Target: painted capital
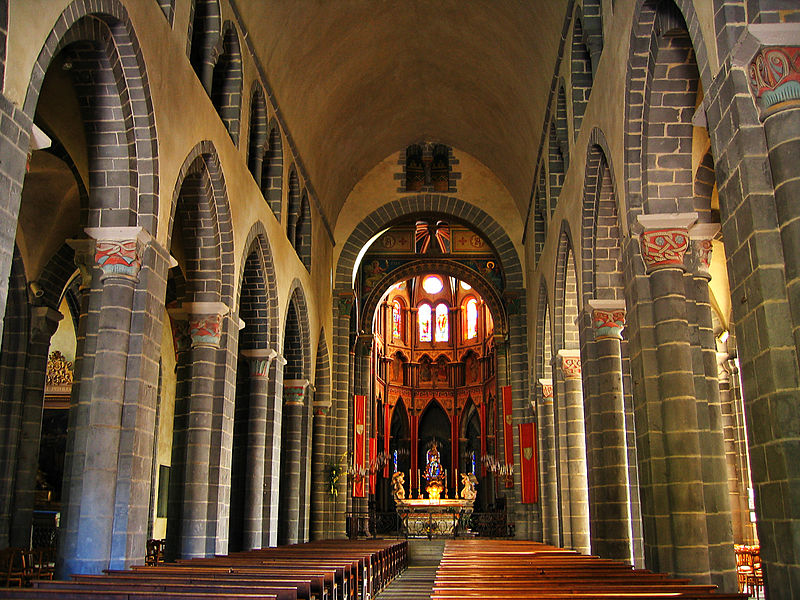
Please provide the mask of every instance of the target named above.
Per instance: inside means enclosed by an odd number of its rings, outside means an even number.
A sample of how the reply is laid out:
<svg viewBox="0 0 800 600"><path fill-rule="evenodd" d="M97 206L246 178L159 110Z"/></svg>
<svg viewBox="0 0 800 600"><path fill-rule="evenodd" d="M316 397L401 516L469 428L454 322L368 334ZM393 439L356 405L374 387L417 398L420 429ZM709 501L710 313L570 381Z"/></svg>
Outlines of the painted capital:
<svg viewBox="0 0 800 600"><path fill-rule="evenodd" d="M124 277L138 280L138 274L141 268L141 259L147 243L151 240L151 236L141 227L94 227L85 229L86 233L96 240L94 260L103 272L102 279L113 277Z"/></svg>
<svg viewBox="0 0 800 600"><path fill-rule="evenodd" d="M576 350L575 351L567 350L561 350L557 353L561 363L561 368L565 379L581 378L581 365L580 352Z"/></svg>
<svg viewBox="0 0 800 600"><path fill-rule="evenodd" d="M185 311L180 307L171 307L167 309L169 318L173 340L174 350L176 354L187 351L191 348L191 338L189 334L188 317Z"/></svg>
<svg viewBox="0 0 800 600"><path fill-rule="evenodd" d="M183 303L182 307L188 316L188 331L192 347L205 346L220 347L222 319L227 313L229 309L223 302L193 302L191 303Z"/></svg>
<svg viewBox="0 0 800 600"><path fill-rule="evenodd" d="M691 240L692 256L692 269L695 274L710 279L711 277L710 270L712 255L713 243L713 239L719 231L721 226L717 223L700 223L693 226L689 231Z"/></svg>
<svg viewBox="0 0 800 600"><path fill-rule="evenodd" d="M302 405L305 403L306 389L310 383L308 379L294 379L292 380L284 380L283 385L283 392L284 404L289 404Z"/></svg>
<svg viewBox="0 0 800 600"><path fill-rule="evenodd" d="M240 352L248 361L250 372L250 376L254 378L267 378L269 374L270 365L277 356L277 352L273 349L247 349Z"/></svg>
<svg viewBox="0 0 800 600"><path fill-rule="evenodd" d="M776 105L794 100L800 100L800 46L768 46L760 48L750 63L748 70L750 87L758 105L762 111L767 111Z"/></svg>
<svg viewBox="0 0 800 600"><path fill-rule="evenodd" d="M539 379L539 383L541 386L542 392L542 396L544 400L553 400L553 384L552 379Z"/></svg>
<svg viewBox="0 0 800 600"><path fill-rule="evenodd" d="M677 268L684 269L684 257L689 247L690 239L688 229L697 219L697 213L638 215L638 222L643 230L639 235L640 239L640 248L647 272L668 268Z"/></svg>
<svg viewBox="0 0 800 600"><path fill-rule="evenodd" d="M621 300L589 300L588 303L591 310L591 315L594 332L595 340L604 339L622 339L622 332L626 323L626 311L625 302Z"/></svg>

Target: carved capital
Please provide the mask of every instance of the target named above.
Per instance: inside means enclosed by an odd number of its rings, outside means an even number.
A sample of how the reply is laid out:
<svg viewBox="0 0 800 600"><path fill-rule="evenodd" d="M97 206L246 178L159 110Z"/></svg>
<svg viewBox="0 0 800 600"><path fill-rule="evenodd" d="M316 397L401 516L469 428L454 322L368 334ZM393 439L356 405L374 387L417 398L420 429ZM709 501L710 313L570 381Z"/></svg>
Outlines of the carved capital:
<svg viewBox="0 0 800 600"><path fill-rule="evenodd" d="M560 360L560 365L565 379L573 379L581 377L581 365L580 352L576 350L561 350L557 353Z"/></svg>
<svg viewBox="0 0 800 600"><path fill-rule="evenodd" d="M182 308L176 307L171 307L166 310L168 311L173 340L174 350L176 354L187 351L191 348L191 338L189 335L188 320L188 316Z"/></svg>
<svg viewBox="0 0 800 600"><path fill-rule="evenodd" d="M711 277L710 270L712 255L713 243L713 239L720 230L720 224L714 223L700 223L693 226L689 231L691 240L692 257L691 262L692 270L696 275L710 279Z"/></svg>
<svg viewBox="0 0 800 600"><path fill-rule="evenodd" d="M67 240L67 244L74 250L74 255L73 262L78 269L81 277L80 289L85 290L91 288L93 269L96 263L94 259L95 247L95 239L73 239Z"/></svg>
<svg viewBox="0 0 800 600"><path fill-rule="evenodd" d="M51 338L58 326L58 323L63 319L63 315L57 310L43 306L36 306L31 309L31 337L34 342L49 344Z"/></svg>
<svg viewBox="0 0 800 600"><path fill-rule="evenodd" d="M247 349L241 351L242 356L247 358L250 369L250 376L254 378L268 378L270 366L272 362L278 355L274 349Z"/></svg>
<svg viewBox="0 0 800 600"><path fill-rule="evenodd" d="M662 268L676 268L685 269L684 257L689 247L689 238L688 228L697 220L697 213L638 215L638 225L643 229L639 235L641 252L648 273Z"/></svg>
<svg viewBox="0 0 800 600"><path fill-rule="evenodd" d="M539 379L539 383L541 387L542 393L542 398L545 400L553 400L553 384L552 379Z"/></svg>
<svg viewBox="0 0 800 600"><path fill-rule="evenodd" d="M222 319L227 314L229 309L223 302L194 302L192 303L185 303L181 306L188 316L188 330L192 347L203 346L210 346L218 348L220 344Z"/></svg>
<svg viewBox="0 0 800 600"><path fill-rule="evenodd" d="M767 46L759 49L749 64L748 71L750 88L763 115L764 111L774 112L773 107L793 101L800 101L800 46Z"/></svg>
<svg viewBox="0 0 800 600"><path fill-rule="evenodd" d="M589 300L588 303L591 310L591 315L594 332L595 340L610 338L615 339L622 339L622 332L626 323L626 311L625 302L621 300Z"/></svg>
<svg viewBox="0 0 800 600"><path fill-rule="evenodd" d="M111 277L123 277L138 280L138 276L141 266L141 259L147 243L151 241L151 236L141 227L94 227L85 229L86 233L92 238L96 240L94 260L103 272L102 280Z"/></svg>
<svg viewBox="0 0 800 600"><path fill-rule="evenodd" d="M305 402L306 390L310 383L309 379L295 379L291 380L284 380L283 389L284 404L288 404L303 405Z"/></svg>

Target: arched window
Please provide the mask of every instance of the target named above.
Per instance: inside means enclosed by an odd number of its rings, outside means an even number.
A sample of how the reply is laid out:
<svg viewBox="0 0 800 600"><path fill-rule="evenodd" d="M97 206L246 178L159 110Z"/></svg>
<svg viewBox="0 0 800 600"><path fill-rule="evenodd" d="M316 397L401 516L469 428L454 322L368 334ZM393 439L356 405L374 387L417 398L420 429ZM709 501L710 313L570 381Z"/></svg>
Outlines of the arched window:
<svg viewBox="0 0 800 600"><path fill-rule="evenodd" d="M449 311L447 304L441 303L436 306L436 318L435 341L438 342L447 342L449 338L448 317Z"/></svg>
<svg viewBox="0 0 800 600"><path fill-rule="evenodd" d="M423 304L419 306L418 313L419 337L420 342L430 342L432 338L431 331L432 331L431 324L431 306L428 304Z"/></svg>
<svg viewBox="0 0 800 600"><path fill-rule="evenodd" d="M477 321L478 315L477 300L474 298L470 298L466 304L466 339L474 339L477 335Z"/></svg>
<svg viewBox="0 0 800 600"><path fill-rule="evenodd" d="M395 299L392 304L392 337L395 339L400 339L402 336L402 307L399 300Z"/></svg>

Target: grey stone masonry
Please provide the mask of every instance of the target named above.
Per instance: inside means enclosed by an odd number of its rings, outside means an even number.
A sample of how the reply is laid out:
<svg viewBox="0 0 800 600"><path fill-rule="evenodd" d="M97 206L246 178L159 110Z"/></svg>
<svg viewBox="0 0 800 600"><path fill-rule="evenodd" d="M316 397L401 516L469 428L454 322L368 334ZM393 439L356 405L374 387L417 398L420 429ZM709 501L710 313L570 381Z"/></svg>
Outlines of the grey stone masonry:
<svg viewBox="0 0 800 600"><path fill-rule="evenodd" d="M263 519L265 480L265 460L267 448L267 424L269 401L269 376L271 364L278 354L272 349L258 350L242 350L241 354L248 359L250 371L249 411L247 437L243 546L244 550L262 548L264 523Z"/></svg>
<svg viewBox="0 0 800 600"><path fill-rule="evenodd" d="M300 508L301 466L302 420L306 391L309 381L305 379L283 380L283 394L282 437L281 442L282 448L281 459L279 535L279 543L286 544L298 543L300 536Z"/></svg>
<svg viewBox="0 0 800 600"><path fill-rule="evenodd" d="M557 489L557 476L555 466L554 446L555 442L553 404L553 379L539 379L541 399L538 409L538 437L540 445L540 465L541 499L543 523L543 536L544 542L553 545L560 545L559 523Z"/></svg>
<svg viewBox="0 0 800 600"><path fill-rule="evenodd" d="M284 368L287 361L283 356L278 355L272 362L271 371L269 378L267 413L265 464L265 474L262 535L262 547L278 545L278 521L281 475L282 418L283 412L283 386Z"/></svg>
<svg viewBox="0 0 800 600"><path fill-rule="evenodd" d="M632 555L630 496L621 350L622 330L625 324L625 303L618 300L589 300L593 333L589 363L584 371L585 387L589 388L586 397L587 422L589 426L587 441L589 459L589 503L591 519L592 552L603 557L629 561Z"/></svg>
<svg viewBox="0 0 800 600"><path fill-rule="evenodd" d="M13 505L14 511L10 526L9 545L26 548L30 542L30 535L34 506L34 491L36 486L46 370L51 337L55 333L58 323L62 318L61 313L49 307L37 306L32 309L27 361L25 368L23 404L21 418L21 433L18 446L17 462Z"/></svg>
<svg viewBox="0 0 800 600"><path fill-rule="evenodd" d="M567 471L570 511L571 548L583 553L590 554L588 480L586 458L586 441L580 355L579 351L559 350L558 355L564 379L564 393L566 441Z"/></svg>

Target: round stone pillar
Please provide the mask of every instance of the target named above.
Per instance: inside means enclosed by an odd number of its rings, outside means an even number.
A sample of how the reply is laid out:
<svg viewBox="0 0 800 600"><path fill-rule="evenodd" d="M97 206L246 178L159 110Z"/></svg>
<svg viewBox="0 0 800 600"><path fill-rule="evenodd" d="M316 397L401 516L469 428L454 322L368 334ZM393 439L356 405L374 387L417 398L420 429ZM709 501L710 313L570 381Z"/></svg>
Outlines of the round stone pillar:
<svg viewBox="0 0 800 600"><path fill-rule="evenodd" d="M568 485L569 491L571 546L577 551L588 554L590 550L589 528L588 479L587 473L585 425L581 371L580 351L560 350L558 356L564 379L566 428Z"/></svg>
<svg viewBox="0 0 800 600"><path fill-rule="evenodd" d="M590 461L591 477L590 500L592 543L592 551L602 557L628 561L632 561L630 494L629 485L621 351L622 331L625 325L625 301L605 300L589 300L594 336L593 353L596 396L589 399L587 403L592 431L589 452L595 459Z"/></svg>
<svg viewBox="0 0 800 600"><path fill-rule="evenodd" d="M279 523L279 531L285 533L279 543L293 544L299 542L300 530L300 507L302 420L306 391L309 381L305 379L283 380L283 415L282 442L283 450L281 464L281 505L286 508L280 512L283 522Z"/></svg>
<svg viewBox="0 0 800 600"><path fill-rule="evenodd" d="M269 405L269 374L272 361L277 355L276 351L271 349L242 350L241 354L247 359L249 367L249 404L244 512L243 535L243 546L245 550L261 548L263 544L263 530L264 526L263 511L265 484L266 431Z"/></svg>
<svg viewBox="0 0 800 600"><path fill-rule="evenodd" d="M554 395L552 379L539 379L539 385L541 389L541 403L538 409L538 431L541 449L540 469L542 485L542 496L541 501L543 517L544 542L558 547L562 544L559 521L558 476L556 468L555 438L553 400Z"/></svg>
<svg viewBox="0 0 800 600"><path fill-rule="evenodd" d="M707 546L708 538L703 483L703 455L700 443L694 384L694 375L684 283L684 257L689 247L688 227L696 220L696 213L674 215L639 215L639 221L644 230L640 235L641 253L649 276L656 343L655 353L659 396L645 401L659 403L654 413L660 421L649 434L660 437L662 451L664 456L652 458L663 460L664 467L661 475L653 477L651 493L659 499L655 505L660 507L655 519L669 524L647 541L658 557L658 569L689 578L698 583L710 583L710 566Z"/></svg>

